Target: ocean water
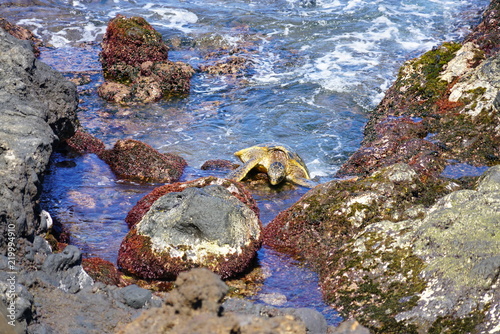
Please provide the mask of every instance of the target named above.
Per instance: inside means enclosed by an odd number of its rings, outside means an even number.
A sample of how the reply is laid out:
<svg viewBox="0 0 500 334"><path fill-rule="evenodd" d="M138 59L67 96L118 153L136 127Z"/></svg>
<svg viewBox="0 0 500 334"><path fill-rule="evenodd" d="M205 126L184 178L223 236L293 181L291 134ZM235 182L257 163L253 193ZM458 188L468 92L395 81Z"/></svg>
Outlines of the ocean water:
<svg viewBox="0 0 500 334"><path fill-rule="evenodd" d="M289 145L299 153L318 182L330 181L339 167L359 146L369 111L375 107L393 81L402 63L446 41L458 41L467 34L471 26L478 23L488 0L318 0L314 1L296 0L239 0L235 1L205 0L28 0L24 1L0 0L0 15L15 23L28 27L51 47L43 49L41 59L64 73L90 73L91 82L81 87L80 120L85 128L110 146L118 139L133 138L146 142L162 152L178 153L190 164L182 179L187 180L208 174L198 169L208 159L235 159L231 154L242 148L264 142L279 142ZM198 73L193 77L189 97L140 106L120 106L103 102L94 91L102 80L98 58L99 46L108 21L118 14L145 17L173 46L169 54L170 59L188 62L196 68L205 63L206 52L215 46L242 50L253 66L243 75L235 78ZM140 185L116 179L108 167L93 155L72 156L56 153L45 179L42 206L70 230L73 243L82 248L87 256L100 256L115 263L119 244L128 230L123 220L130 208L156 185ZM314 306L326 315L332 325L339 320L335 312L322 302L316 275L282 254L264 248L259 254L260 264L271 273L260 294L254 299L264 302L271 296L284 296L284 307ZM254 192L262 212L262 219L265 225L280 211L288 207L308 190L303 188L287 189Z"/></svg>

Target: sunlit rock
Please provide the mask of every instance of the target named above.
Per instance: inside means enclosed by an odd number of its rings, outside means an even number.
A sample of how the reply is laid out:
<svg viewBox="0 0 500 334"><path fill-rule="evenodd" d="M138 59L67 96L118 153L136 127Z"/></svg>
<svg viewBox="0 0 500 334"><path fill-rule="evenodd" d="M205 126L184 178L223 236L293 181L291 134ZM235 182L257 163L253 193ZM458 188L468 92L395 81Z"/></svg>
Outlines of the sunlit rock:
<svg viewBox="0 0 500 334"><path fill-rule="evenodd" d="M118 140L112 149L104 151L99 155L111 168L116 175L121 178L144 182L175 182L182 176L186 163L183 158L174 154L166 153L161 153L150 146L137 140L128 139L126 140Z"/></svg>
<svg viewBox="0 0 500 334"><path fill-rule="evenodd" d="M106 82L98 90L99 95L109 101L120 103L130 103L137 102L146 103L173 96L188 94L190 89L190 80L195 71L190 65L180 62L173 62L168 60L168 48L161 35L143 17L135 17L127 18L122 15L118 15L109 22L103 41L100 57Z"/></svg>
<svg viewBox="0 0 500 334"><path fill-rule="evenodd" d="M248 195L239 191L235 183L227 180L212 177L196 180L185 185L181 184L172 185L171 190L153 200L156 194L137 205L151 204L145 213L133 215L136 219L140 217L139 223L134 224L120 247L118 263L122 270L130 274L145 278L172 279L181 272L194 267L206 267L226 278L242 272L249 267L261 244L261 224L257 212L238 198L238 194L246 196Z"/></svg>

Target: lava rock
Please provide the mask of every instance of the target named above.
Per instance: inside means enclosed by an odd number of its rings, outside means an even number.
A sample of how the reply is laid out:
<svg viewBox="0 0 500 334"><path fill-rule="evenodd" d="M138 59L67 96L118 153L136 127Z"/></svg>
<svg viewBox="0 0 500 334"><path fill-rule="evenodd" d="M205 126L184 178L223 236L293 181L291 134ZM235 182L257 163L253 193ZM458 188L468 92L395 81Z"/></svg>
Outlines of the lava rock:
<svg viewBox="0 0 500 334"><path fill-rule="evenodd" d="M175 277L181 272L193 267L207 267L225 278L236 275L248 268L261 244L261 223L257 215L223 186L215 184L202 187L188 187L180 192L170 192L157 199L139 222L131 230L122 242L119 253L118 264L123 271L145 278L168 279Z"/></svg>
<svg viewBox="0 0 500 334"><path fill-rule="evenodd" d="M9 22L3 18L0 18L0 27L13 36L21 40L26 40L31 42L33 54L39 58L40 52L39 48L43 46L43 42L38 38L29 30L21 26L13 24Z"/></svg>
<svg viewBox="0 0 500 334"><path fill-rule="evenodd" d="M384 167L398 163L407 163L415 167L418 172L422 174L437 176L444 170L445 163L441 155L442 149L437 145L425 139L427 131L421 120L415 120L409 117L389 117L382 120L374 126L373 133L370 137L365 137L362 147L358 149L340 169L336 176L355 175L360 175L365 176L378 169Z"/></svg>
<svg viewBox="0 0 500 334"><path fill-rule="evenodd" d="M81 265L82 255L80 251L76 246L68 245L61 253L51 254L48 256L43 264L42 269L48 276L52 285L70 293L75 293L86 287L90 286L94 283L92 279L83 269Z"/></svg>
<svg viewBox="0 0 500 334"><path fill-rule="evenodd" d="M84 269L94 281L100 282L104 283L108 285L119 285L121 282L121 276L119 272L114 264L110 262L97 257L88 258L82 259L82 266Z"/></svg>
<svg viewBox="0 0 500 334"><path fill-rule="evenodd" d="M128 139L126 140L118 140L112 149L104 151L98 156L105 161L119 178L127 179L144 182L163 182L168 183L175 182L181 177L187 162L182 157L168 153L161 153L150 146L137 140Z"/></svg>
<svg viewBox="0 0 500 334"><path fill-rule="evenodd" d="M125 304L135 309L143 308L152 298L152 292L146 289L138 287L138 286L134 284L122 288L117 291L119 295Z"/></svg>
<svg viewBox="0 0 500 334"><path fill-rule="evenodd" d="M66 140L66 144L74 151L81 154L86 153L93 153L98 155L105 150L105 146L103 142L99 139L95 137L90 134L79 129L75 133L72 137Z"/></svg>
<svg viewBox="0 0 500 334"><path fill-rule="evenodd" d="M269 317L269 318L288 315L301 322L305 325L308 334L323 334L329 332L329 329L326 320L322 314L314 309L310 308L278 308L263 304L256 304L244 299L232 298L224 301L222 305L226 314L241 314L264 317Z"/></svg>
<svg viewBox="0 0 500 334"><path fill-rule="evenodd" d="M359 322L354 319L351 319L341 323L338 327L337 327L332 331L328 333L332 334L370 334L370 333L369 329L359 324Z"/></svg>
<svg viewBox="0 0 500 334"><path fill-rule="evenodd" d="M106 82L98 89L99 95L110 102L125 103L137 102L146 103L176 95L184 95L190 92L190 79L195 70L189 65L181 62L173 62L168 60L168 47L163 41L162 37L143 17L135 17L127 18L122 15L118 15L110 21L103 39L100 57Z"/></svg>
<svg viewBox="0 0 500 334"><path fill-rule="evenodd" d="M0 28L0 100L0 222L0 253L6 254L9 232L17 238L33 238L38 228L40 210L37 201L41 193L41 176L47 167L54 142L72 136L78 126L76 111L78 101L76 86L50 67L36 59L29 42L17 39Z"/></svg>
<svg viewBox="0 0 500 334"><path fill-rule="evenodd" d="M204 333L208 334L239 333L245 334L258 333L281 334L285 333L294 334L306 334L306 328L302 323L291 316L278 316L269 318L230 313L226 315L221 307L222 300L229 289L227 285L215 274L205 268L197 268L180 274L175 283L177 288L168 295L164 305L160 308L156 308L145 311L134 321L120 329L117 333L121 334L136 333L140 331L150 333Z"/></svg>
<svg viewBox="0 0 500 334"><path fill-rule="evenodd" d="M204 163L201 167L202 170L215 170L220 171L218 170L224 171L236 169L239 165L232 162L228 160L218 159L214 160L209 160L205 162Z"/></svg>
<svg viewBox="0 0 500 334"><path fill-rule="evenodd" d="M2 312L0 316L5 315L8 323L13 324L18 327L16 331L22 332L26 330L27 325L31 320L33 316L33 303L34 299L33 296L23 284L16 283L20 280L17 273L5 272L0 272L0 307L6 307L6 313Z"/></svg>
<svg viewBox="0 0 500 334"><path fill-rule="evenodd" d="M197 187L199 188L211 185L220 185L224 187L243 203L249 207L258 216L260 212L256 202L248 191L239 183L232 180L218 178L216 177L210 176L191 181L164 185L154 189L153 191L145 196L130 210L125 219L126 222L130 228L139 222L149 210L154 202L163 195L173 192L181 192L190 187Z"/></svg>

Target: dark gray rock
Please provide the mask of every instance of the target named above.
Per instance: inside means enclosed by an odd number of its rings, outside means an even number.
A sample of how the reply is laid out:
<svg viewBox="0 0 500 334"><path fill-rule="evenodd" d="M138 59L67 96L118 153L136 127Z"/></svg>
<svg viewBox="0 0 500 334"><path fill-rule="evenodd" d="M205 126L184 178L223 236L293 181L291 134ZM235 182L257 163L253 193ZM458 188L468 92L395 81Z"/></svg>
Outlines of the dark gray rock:
<svg viewBox="0 0 500 334"><path fill-rule="evenodd" d="M10 273L0 272L0 309L1 313L6 315L7 322L15 325L15 331L18 333L22 333L26 328L28 323L31 319L33 314L33 296L24 285L18 283L18 275L15 273Z"/></svg>
<svg viewBox="0 0 500 334"><path fill-rule="evenodd" d="M13 37L0 28L0 254L6 254L8 237L20 238L25 237L32 238L38 227L40 210L35 204L41 189L40 176L47 166L52 150L53 142L71 136L78 125L76 116L77 94L75 85L67 80L59 73L36 59L28 41L21 41Z"/></svg>
<svg viewBox="0 0 500 334"><path fill-rule="evenodd" d="M289 314L294 316L302 321L305 325L308 333L313 334L322 334L326 333L328 329L328 325L325 318L321 313L314 309L310 308L296 308L298 309L291 308L287 308L283 310L284 314Z"/></svg>
<svg viewBox="0 0 500 334"><path fill-rule="evenodd" d="M47 257L47 258L43 265L43 270L49 273L53 273L62 271L66 270L75 265L81 264L82 255L80 250L76 247L72 245L68 245L61 253L53 254Z"/></svg>
<svg viewBox="0 0 500 334"><path fill-rule="evenodd" d="M157 200L138 226L138 231L144 235L150 235L157 247L167 248L171 245L188 245L206 241L215 242L220 246L229 245L233 247L240 247L247 243L250 235L255 234L256 240L260 232L258 226L258 217L245 205L235 197L224 187L217 185L213 185L202 188L189 188L179 193L168 193Z"/></svg>
<svg viewBox="0 0 500 334"><path fill-rule="evenodd" d="M35 236L32 246L28 246L26 250L25 259L29 261L35 262L37 264L42 264L45 260L48 255L52 254L52 250L50 246L47 241L43 238L39 236Z"/></svg>
<svg viewBox="0 0 500 334"><path fill-rule="evenodd" d="M86 287L91 286L93 282L92 278L84 271L81 265L82 254L78 248L69 244L61 253L51 254L48 256L43 264L42 269L48 276L51 284L61 289L70 293L75 293Z"/></svg>
<svg viewBox="0 0 500 334"><path fill-rule="evenodd" d="M120 289L119 290L119 294L125 304L135 309L139 309L143 307L151 300L152 296L152 292L146 289L138 287L137 285L133 284Z"/></svg>

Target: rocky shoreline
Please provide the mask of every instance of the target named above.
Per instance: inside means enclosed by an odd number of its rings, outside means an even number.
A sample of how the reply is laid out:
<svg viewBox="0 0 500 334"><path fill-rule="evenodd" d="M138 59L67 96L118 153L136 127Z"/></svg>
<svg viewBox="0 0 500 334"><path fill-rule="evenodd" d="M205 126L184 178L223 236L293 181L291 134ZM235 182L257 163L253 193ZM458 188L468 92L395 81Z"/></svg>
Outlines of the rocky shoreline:
<svg viewBox="0 0 500 334"><path fill-rule="evenodd" d="M256 333L265 329L273 333L367 333L422 333L500 333L500 280L500 172L499 99L500 1L493 0L484 15L482 23L461 43L446 43L403 65L397 79L369 119L361 148L343 165L338 175L357 177L318 185L289 209L281 213L262 231L264 244L301 258L319 273L324 296L346 319L357 318L335 328L328 328L321 314L310 309L287 310L264 307L232 299L222 302L227 292L227 285L207 270L195 269L178 275L174 290L167 293L154 293L136 285L119 286L97 282L83 269L81 252L74 246L50 244L45 238L50 222L37 203L43 174L54 146L72 137L75 146L105 157L103 145L92 140L75 140L82 136L76 115L77 101L76 87L51 68L36 59L30 42L17 40L0 28L0 130L0 272L1 304L0 331L7 333L131 333L146 329L156 332ZM461 165L490 168L482 176L443 177L443 171ZM96 266L102 275L104 266Z"/></svg>

